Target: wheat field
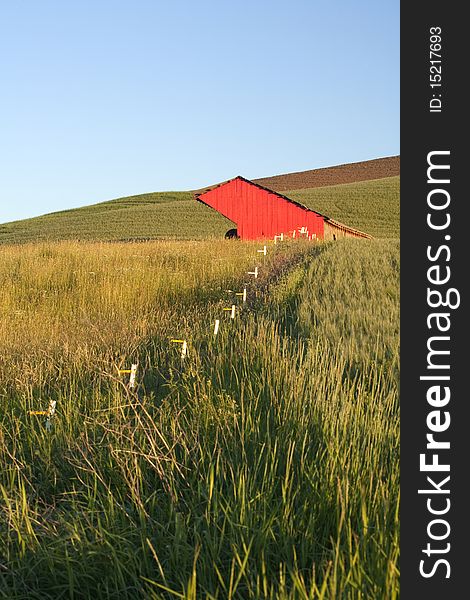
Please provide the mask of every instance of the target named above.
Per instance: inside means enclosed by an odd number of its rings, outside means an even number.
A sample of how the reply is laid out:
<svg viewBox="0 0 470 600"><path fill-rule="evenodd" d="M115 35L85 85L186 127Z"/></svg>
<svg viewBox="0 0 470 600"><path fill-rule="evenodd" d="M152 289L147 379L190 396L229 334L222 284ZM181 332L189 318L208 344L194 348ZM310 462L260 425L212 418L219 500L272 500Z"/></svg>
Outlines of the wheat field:
<svg viewBox="0 0 470 600"><path fill-rule="evenodd" d="M398 506L399 246L396 240L344 240L333 243L311 244L301 242L270 245L265 258L256 243L224 241L158 241L139 243L48 242L0 247L0 598L82 598L293 599L398 598ZM58 403L49 432L42 417L29 412L46 409L52 399ZM118 372L137 362L137 389L129 389L127 376ZM181 346L170 339L188 340L188 355L181 359ZM246 305L236 294L247 288ZM259 265L258 279L246 273ZM213 336L215 318L220 320L219 333ZM225 310L236 304L235 319Z"/></svg>

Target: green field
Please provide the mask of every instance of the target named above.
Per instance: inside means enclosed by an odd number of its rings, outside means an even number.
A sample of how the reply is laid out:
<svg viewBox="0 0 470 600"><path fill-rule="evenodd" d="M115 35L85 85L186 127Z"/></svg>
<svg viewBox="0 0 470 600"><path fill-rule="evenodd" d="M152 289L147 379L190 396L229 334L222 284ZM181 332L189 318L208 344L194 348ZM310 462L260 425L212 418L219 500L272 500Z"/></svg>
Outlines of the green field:
<svg viewBox="0 0 470 600"><path fill-rule="evenodd" d="M192 192L160 192L128 197L70 210L53 213L38 217L0 225L0 242L9 243L18 243L43 240L113 240L117 241L159 239L203 239L209 237L222 237L233 224L219 214L194 201Z"/></svg>
<svg viewBox="0 0 470 600"><path fill-rule="evenodd" d="M286 194L292 199L298 201L319 212L350 226L380 238L399 238L400 201L399 194L400 177L391 177L382 179L363 182L292 191Z"/></svg>
<svg viewBox="0 0 470 600"><path fill-rule="evenodd" d="M143 243L41 243L0 247L0 278L0 451L0 597L11 599L79 598L294 599L398 599L398 461L399 243L394 240L347 240L315 245L292 241L270 247L266 258L257 253L256 243L222 241L158 241ZM137 223L143 206L139 197L51 216L50 235L74 234L71 217L92 235L107 231L112 218L116 237L143 230L131 228L133 214ZM182 195L155 195L144 205L159 229L163 206L170 218L180 206L182 231L192 231L183 217L189 207L201 215L201 228L215 216ZM138 362L138 390L131 392L117 371ZM51 432L45 430L44 418L27 412L46 408L50 399L58 400ZM183 362L173 338L188 340L189 354ZM26 240L12 224L4 239ZM31 220L30 236L46 230L39 220ZM247 305L234 295L247 282ZM258 262L261 275L256 281L246 274ZM222 309L237 304L234 321ZM214 319L220 319L220 334L213 336ZM380 229L396 236L395 224Z"/></svg>
<svg viewBox="0 0 470 600"><path fill-rule="evenodd" d="M128 197L76 209L53 213L39 217L0 225L0 243L19 243L42 240L131 240L154 239L205 239L209 237L221 237L234 225L215 211L195 201L191 192L161 192ZM288 192L287 196L337 220L377 237L399 237L399 177L391 177L386 179Z"/></svg>

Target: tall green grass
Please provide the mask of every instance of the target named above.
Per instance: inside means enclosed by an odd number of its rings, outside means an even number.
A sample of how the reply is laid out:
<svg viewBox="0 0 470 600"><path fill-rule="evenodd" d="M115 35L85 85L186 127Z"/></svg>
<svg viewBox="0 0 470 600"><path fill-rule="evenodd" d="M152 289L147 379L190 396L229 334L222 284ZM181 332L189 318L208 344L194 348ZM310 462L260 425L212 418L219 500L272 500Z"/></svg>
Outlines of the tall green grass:
<svg viewBox="0 0 470 600"><path fill-rule="evenodd" d="M398 245L393 242L345 240L323 245L286 244L269 253L264 264L255 244L237 242L118 244L52 244L3 248L0 271L2 316L0 320L1 375L0 462L0 594L6 598L371 598L398 598L398 427L397 404L398 350ZM30 409L45 408L50 397L58 400L52 433L47 432L40 418L27 414ZM248 302L233 321L221 313L247 281ZM139 361L137 392L129 391L115 369ZM172 336L189 340L189 356L182 362ZM261 277L255 282L245 274L259 261ZM221 318L220 335L212 337L214 318Z"/></svg>

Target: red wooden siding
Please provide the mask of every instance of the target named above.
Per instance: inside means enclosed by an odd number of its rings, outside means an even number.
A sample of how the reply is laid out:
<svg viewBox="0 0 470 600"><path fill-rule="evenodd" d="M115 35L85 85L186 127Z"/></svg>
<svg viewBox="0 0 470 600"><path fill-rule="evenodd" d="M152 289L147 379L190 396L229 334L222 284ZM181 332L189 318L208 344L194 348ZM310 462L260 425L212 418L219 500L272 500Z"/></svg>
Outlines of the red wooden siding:
<svg viewBox="0 0 470 600"><path fill-rule="evenodd" d="M290 237L293 231L303 227L307 228L309 235L314 234L316 239L335 239L346 236L363 237L370 237L369 235L332 220L276 192L270 190L241 177L237 177L229 181L195 194L197 200L216 210L237 225L237 232L241 239L252 240L266 238L271 238L282 233Z"/></svg>
<svg viewBox="0 0 470 600"><path fill-rule="evenodd" d="M237 224L239 238L251 240L263 238L271 238L282 233L287 235L302 227L307 227L310 234L315 233L318 239L322 239L324 230L324 220L323 216L300 205L291 201L283 196L254 184L240 177L238 177L205 192L196 194L196 199L216 210L230 220Z"/></svg>

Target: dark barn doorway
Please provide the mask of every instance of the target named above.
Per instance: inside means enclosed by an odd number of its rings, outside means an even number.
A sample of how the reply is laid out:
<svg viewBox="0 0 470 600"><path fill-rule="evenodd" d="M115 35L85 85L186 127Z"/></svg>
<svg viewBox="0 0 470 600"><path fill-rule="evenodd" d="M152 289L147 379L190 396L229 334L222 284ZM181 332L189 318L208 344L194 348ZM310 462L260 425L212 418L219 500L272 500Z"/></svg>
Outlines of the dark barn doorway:
<svg viewBox="0 0 470 600"><path fill-rule="evenodd" d="M225 234L225 239L239 239L238 233L236 228L232 228L234 229L229 229Z"/></svg>

